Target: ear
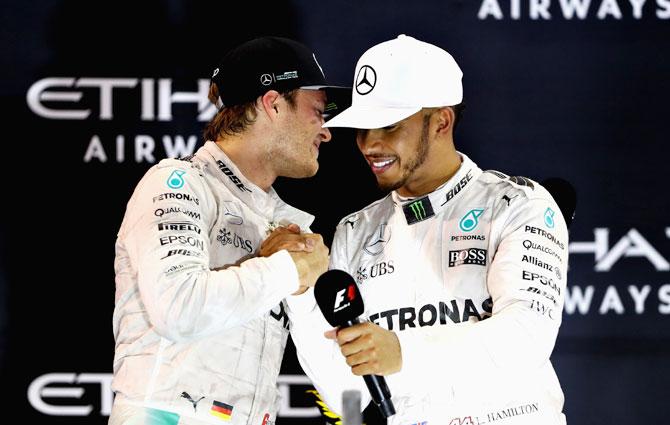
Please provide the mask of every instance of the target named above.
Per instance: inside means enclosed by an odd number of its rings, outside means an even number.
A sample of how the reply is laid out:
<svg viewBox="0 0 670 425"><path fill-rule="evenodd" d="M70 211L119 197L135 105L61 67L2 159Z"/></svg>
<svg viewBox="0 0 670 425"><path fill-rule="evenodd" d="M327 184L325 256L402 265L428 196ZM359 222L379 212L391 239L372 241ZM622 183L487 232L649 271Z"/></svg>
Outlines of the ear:
<svg viewBox="0 0 670 425"><path fill-rule="evenodd" d="M260 100L261 108L271 120L274 120L280 112L280 105L279 100L281 96L278 92L274 90L270 90L263 95Z"/></svg>
<svg viewBox="0 0 670 425"><path fill-rule="evenodd" d="M441 134L447 134L452 132L455 121L455 113L452 107L445 107L438 109L435 113L437 120L437 124L436 133Z"/></svg>

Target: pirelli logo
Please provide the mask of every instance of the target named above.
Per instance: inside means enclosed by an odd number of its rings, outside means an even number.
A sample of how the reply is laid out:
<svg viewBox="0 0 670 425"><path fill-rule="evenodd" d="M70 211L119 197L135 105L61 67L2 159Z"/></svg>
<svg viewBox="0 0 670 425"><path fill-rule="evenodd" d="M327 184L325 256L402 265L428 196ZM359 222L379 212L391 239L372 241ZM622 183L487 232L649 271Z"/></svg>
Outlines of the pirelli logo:
<svg viewBox="0 0 670 425"><path fill-rule="evenodd" d="M201 232L200 228L194 224L190 222L169 222L165 223L158 223L158 231L192 231L200 234Z"/></svg>

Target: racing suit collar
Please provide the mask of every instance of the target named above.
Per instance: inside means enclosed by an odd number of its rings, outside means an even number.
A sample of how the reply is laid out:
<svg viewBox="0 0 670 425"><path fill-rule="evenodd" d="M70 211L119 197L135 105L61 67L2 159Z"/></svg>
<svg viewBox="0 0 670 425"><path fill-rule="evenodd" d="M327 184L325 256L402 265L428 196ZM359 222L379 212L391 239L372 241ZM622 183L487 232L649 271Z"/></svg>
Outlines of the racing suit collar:
<svg viewBox="0 0 670 425"><path fill-rule="evenodd" d="M217 176L218 180L223 184L243 202L250 208L269 221L271 229L278 225L298 224L303 229L308 229L315 217L287 204L281 199L272 186L267 193L245 177L231 159L213 141L207 141L196 155L202 154L202 158L213 165L212 173Z"/></svg>
<svg viewBox="0 0 670 425"><path fill-rule="evenodd" d="M392 198L396 208L403 212L409 225L428 219L454 204L452 201L458 198L462 192L471 186L471 182L479 177L482 171L468 156L460 152L456 152L460 155L462 161L461 165L455 174L447 181L432 192L426 195L410 198L401 196L395 191L392 192Z"/></svg>

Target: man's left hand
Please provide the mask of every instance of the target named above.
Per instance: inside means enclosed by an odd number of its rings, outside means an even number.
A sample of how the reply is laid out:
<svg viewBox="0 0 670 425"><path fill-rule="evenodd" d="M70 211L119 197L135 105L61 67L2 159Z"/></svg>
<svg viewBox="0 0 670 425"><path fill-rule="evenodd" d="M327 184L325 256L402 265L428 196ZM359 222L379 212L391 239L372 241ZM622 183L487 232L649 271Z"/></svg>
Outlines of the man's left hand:
<svg viewBox="0 0 670 425"><path fill-rule="evenodd" d="M347 363L352 369L354 375L387 375L395 373L401 370L402 364L401 348L396 334L370 322L366 322L349 327L324 333L327 338L336 340Z"/></svg>

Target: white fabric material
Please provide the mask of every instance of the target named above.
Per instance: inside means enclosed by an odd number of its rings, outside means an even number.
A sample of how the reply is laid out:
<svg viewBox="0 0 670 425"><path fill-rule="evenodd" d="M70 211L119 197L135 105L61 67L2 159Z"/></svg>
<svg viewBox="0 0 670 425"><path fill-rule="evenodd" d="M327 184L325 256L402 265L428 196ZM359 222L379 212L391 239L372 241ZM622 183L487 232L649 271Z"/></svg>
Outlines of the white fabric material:
<svg viewBox="0 0 670 425"><path fill-rule="evenodd" d="M261 423L265 417L273 421L278 407L276 382L288 333L288 322L282 300L299 288L298 273L288 252L280 251L267 258L256 258L261 243L276 224L296 223L306 230L314 218L284 203L272 189L267 193L248 181L215 143L209 141L192 157L184 160L166 159L150 169L139 183L129 202L116 244L116 304L112 321L116 345L113 386L116 396L114 408L125 405L156 408L207 423L221 423L210 411L214 401L232 406L231 424Z"/></svg>
<svg viewBox="0 0 670 425"><path fill-rule="evenodd" d="M400 341L403 363L401 371L386 377L397 413L388 424L482 424L491 422L515 425L531 423L549 425L566 423L562 412L563 394L549 358L554 346L560 324L565 292L568 256L568 233L559 209L549 193L538 184L529 180L510 178L498 172L483 172L462 153L463 162L457 174L428 196L434 213L431 218L427 202L415 210L423 219L409 225L402 207L416 200L403 199L394 193L343 219L338 226L331 251L331 268L348 271L356 280L365 302L365 318L396 333ZM341 393L347 389L358 389L364 396L363 407L371 400L362 378L354 376L335 342L323 338L323 331L331 329L317 308L311 291L303 295L288 298L289 315L292 320L292 334L301 364L330 407L340 413Z"/></svg>

